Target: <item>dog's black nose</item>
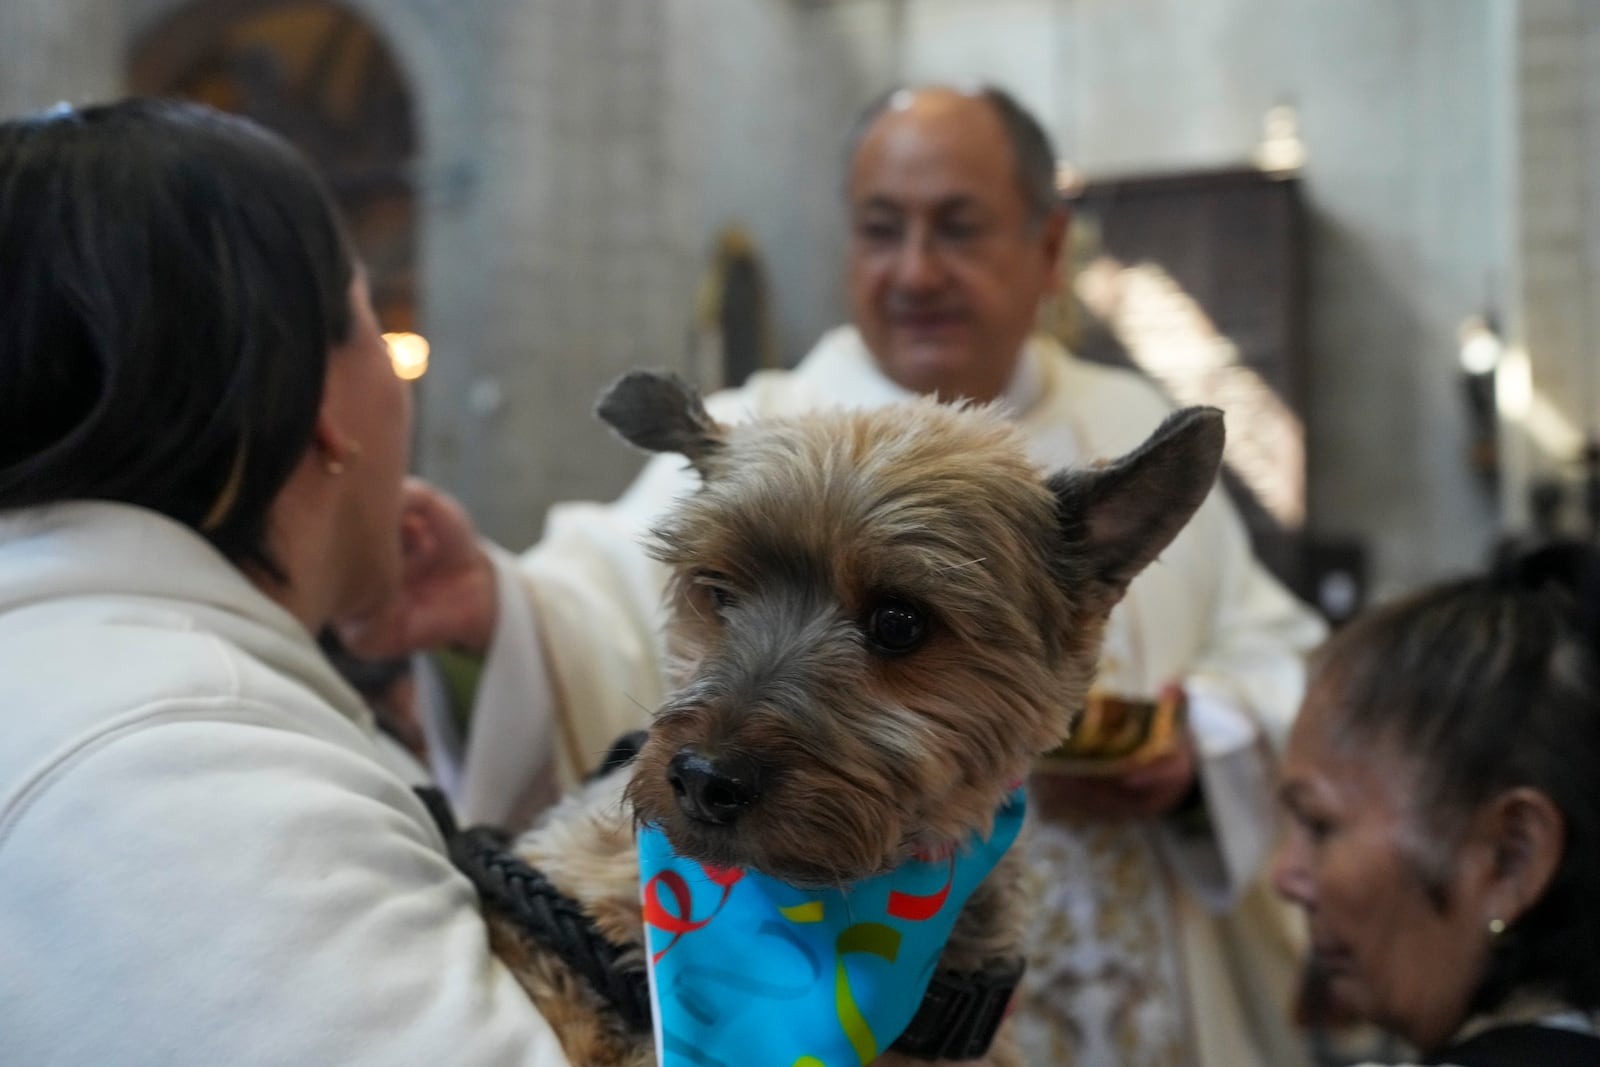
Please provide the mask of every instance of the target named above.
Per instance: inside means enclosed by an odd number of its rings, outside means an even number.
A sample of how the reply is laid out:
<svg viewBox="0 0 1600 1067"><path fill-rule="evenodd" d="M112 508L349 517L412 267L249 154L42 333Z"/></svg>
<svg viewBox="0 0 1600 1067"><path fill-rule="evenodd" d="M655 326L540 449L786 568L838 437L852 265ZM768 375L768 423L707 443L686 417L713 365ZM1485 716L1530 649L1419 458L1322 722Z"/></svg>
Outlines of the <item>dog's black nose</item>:
<svg viewBox="0 0 1600 1067"><path fill-rule="evenodd" d="M693 819L725 826L733 824L759 796L756 765L751 761L735 755L708 756L693 746L684 746L668 763L667 776L680 810Z"/></svg>

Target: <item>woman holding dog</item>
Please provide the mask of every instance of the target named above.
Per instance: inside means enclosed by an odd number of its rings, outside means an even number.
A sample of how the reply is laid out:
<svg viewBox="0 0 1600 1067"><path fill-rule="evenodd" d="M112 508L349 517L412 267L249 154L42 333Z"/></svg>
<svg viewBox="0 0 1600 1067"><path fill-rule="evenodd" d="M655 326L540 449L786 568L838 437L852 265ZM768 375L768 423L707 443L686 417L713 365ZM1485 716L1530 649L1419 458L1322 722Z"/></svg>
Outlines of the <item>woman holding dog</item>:
<svg viewBox="0 0 1600 1067"><path fill-rule="evenodd" d="M377 328L363 273L321 184L288 145L251 123L190 104L132 101L0 123L0 719L0 1062L37 1065L566 1064L561 1043L490 947L473 886L453 868L439 829L411 787L422 770L376 730L363 701L336 673L313 639L333 618L367 610L390 595L402 569L399 523L412 405ZM914 1007L920 990L884 990Z"/></svg>
<svg viewBox="0 0 1600 1067"><path fill-rule="evenodd" d="M1584 545L1559 545L1506 559L1492 574L1430 589L1372 614L1339 633L1322 652L1283 764L1281 794L1291 828L1274 864L1275 885L1309 917L1313 972L1328 1001L1402 1038L1431 1064L1471 1067L1600 1065L1600 788L1600 553Z"/></svg>
<svg viewBox="0 0 1600 1067"><path fill-rule="evenodd" d="M336 674L312 638L332 617L384 595L401 568L396 526L412 405L379 333L361 271L321 185L289 147L256 126L196 106L138 101L0 124L0 709L7 738L0 762L0 1061L23 1064L565 1063L555 1036L489 952L471 887L453 871L428 814L409 787L421 772L377 732L361 700Z"/></svg>

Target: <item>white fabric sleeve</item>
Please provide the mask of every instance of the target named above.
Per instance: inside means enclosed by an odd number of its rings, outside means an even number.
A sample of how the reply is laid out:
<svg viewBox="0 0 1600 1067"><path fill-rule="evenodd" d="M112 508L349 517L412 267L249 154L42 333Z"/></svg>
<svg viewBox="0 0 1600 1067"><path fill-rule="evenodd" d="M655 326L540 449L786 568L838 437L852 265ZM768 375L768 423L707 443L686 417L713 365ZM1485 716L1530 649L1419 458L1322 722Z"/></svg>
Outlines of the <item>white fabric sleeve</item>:
<svg viewBox="0 0 1600 1067"><path fill-rule="evenodd" d="M1197 834L1178 830L1166 821L1159 821L1159 844L1172 866L1194 896L1207 908L1220 914L1233 906L1263 868L1275 838L1277 823L1272 786L1273 760L1250 716L1228 700L1199 684L1187 694L1190 738L1194 744L1198 782L1205 803L1210 832Z"/></svg>
<svg viewBox="0 0 1600 1067"><path fill-rule="evenodd" d="M538 619L522 583L516 558L497 546L484 543L496 579L497 615L492 640L483 662L465 737L461 735L442 676L426 654L414 658L418 681L417 703L434 775L464 824L483 823L518 829L559 798L554 711L557 700L540 635Z"/></svg>
<svg viewBox="0 0 1600 1067"><path fill-rule="evenodd" d="M1205 557L1215 569L1215 584L1205 637L1190 662L1183 683L1188 693L1210 693L1251 717L1272 754L1281 752L1305 689L1307 655L1326 637L1326 626L1312 610L1294 597L1254 558L1242 521L1219 489L1207 501Z"/></svg>
<svg viewBox="0 0 1600 1067"><path fill-rule="evenodd" d="M1327 633L1319 617L1285 590L1253 556L1242 522L1220 490L1213 493L1192 525L1202 558L1213 563L1212 609L1204 615L1206 631L1182 681L1189 704L1189 726L1196 748L1197 772L1211 827L1211 835L1178 835L1169 824L1162 827L1161 844L1184 883L1205 907L1219 912L1233 906L1265 869L1279 826L1274 793L1276 761L1298 709L1305 683L1305 657Z"/></svg>
<svg viewBox="0 0 1600 1067"><path fill-rule="evenodd" d="M496 575L498 612L496 628L479 681L466 741L459 810L463 820L519 828L559 798L558 755L554 719L557 698L546 661L537 616L521 584L516 558L495 546L488 546Z"/></svg>
<svg viewBox="0 0 1600 1067"><path fill-rule="evenodd" d="M423 651L412 655L411 664L415 685L414 697L416 714L423 734L428 767L436 786L443 791L456 811L460 811L462 780L465 768L464 741L452 712L450 695L444 679L431 656Z"/></svg>
<svg viewBox="0 0 1600 1067"><path fill-rule="evenodd" d="M241 702L197 698L176 703L156 721L108 731L57 761L20 802L0 813L0 938L8 965L0 969L6 1061L36 1065L111 1064L134 1067L447 1064L465 1067L566 1067L557 1038L510 972L492 955L474 890L448 860L438 831L411 789L373 760L352 749L282 727L282 712Z"/></svg>

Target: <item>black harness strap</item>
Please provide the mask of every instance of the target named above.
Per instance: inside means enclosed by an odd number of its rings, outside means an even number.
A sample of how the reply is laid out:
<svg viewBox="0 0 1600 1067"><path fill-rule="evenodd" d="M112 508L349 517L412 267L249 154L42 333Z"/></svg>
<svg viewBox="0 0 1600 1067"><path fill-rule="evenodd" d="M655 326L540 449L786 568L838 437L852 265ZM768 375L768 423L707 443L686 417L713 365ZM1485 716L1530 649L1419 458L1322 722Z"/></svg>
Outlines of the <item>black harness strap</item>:
<svg viewBox="0 0 1600 1067"><path fill-rule="evenodd" d="M416 788L438 824L449 845L452 863L474 883L487 909L514 924L524 937L563 960L609 1003L630 1031L646 1035L653 1029L647 972L642 964L623 965L620 959L630 951L607 940L577 902L560 891L541 873L509 851L506 835L484 826L460 831L445 798L436 788ZM1000 961L977 973L936 972L909 1027L891 1047L902 1054L931 1061L977 1059L988 1051L1023 974L1022 959Z"/></svg>
<svg viewBox="0 0 1600 1067"><path fill-rule="evenodd" d="M942 971L935 974L911 1023L891 1047L895 1052L930 1061L976 1059L986 1054L1007 1012L1024 970L1024 962L1020 957L995 963L982 971L970 974Z"/></svg>
<svg viewBox="0 0 1600 1067"><path fill-rule="evenodd" d="M1600 1067L1600 1036L1531 1023L1496 1027L1446 1049L1424 1062L1432 1064L1448 1064L1460 1067Z"/></svg>
<svg viewBox="0 0 1600 1067"><path fill-rule="evenodd" d="M560 891L539 871L509 851L506 835L484 826L459 831L447 800L435 789L420 786L416 790L437 821L449 845L452 863L473 882L486 908L514 925L519 933L566 963L612 1006L629 1029L642 1034L651 1031L651 1011L646 970L641 963L625 967L620 961L627 950L605 939L580 904Z"/></svg>

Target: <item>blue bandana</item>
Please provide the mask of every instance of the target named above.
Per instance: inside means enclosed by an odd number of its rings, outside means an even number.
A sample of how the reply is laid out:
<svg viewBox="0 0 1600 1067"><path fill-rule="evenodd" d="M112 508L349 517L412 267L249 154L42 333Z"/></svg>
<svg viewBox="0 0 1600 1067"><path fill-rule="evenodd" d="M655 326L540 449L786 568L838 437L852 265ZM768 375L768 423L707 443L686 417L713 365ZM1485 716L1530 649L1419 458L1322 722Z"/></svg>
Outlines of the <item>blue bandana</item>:
<svg viewBox="0 0 1600 1067"><path fill-rule="evenodd" d="M1016 838L1025 810L1024 792L1018 787L997 813L993 834L944 859L912 862L844 890L797 888L750 870L714 868L675 856L664 834L655 827L642 828L638 840L658 1060L665 1067L847 1067L873 1062L911 1022L956 918L967 898Z"/></svg>

